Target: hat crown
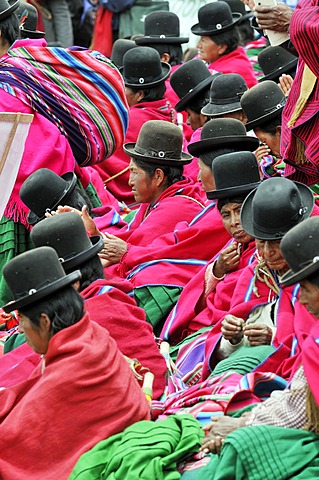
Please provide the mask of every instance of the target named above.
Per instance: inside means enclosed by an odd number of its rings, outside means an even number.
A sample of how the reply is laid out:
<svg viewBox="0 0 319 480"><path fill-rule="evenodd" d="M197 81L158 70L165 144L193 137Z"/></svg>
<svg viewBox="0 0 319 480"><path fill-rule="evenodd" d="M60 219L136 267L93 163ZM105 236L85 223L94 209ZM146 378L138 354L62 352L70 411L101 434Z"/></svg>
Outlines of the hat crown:
<svg viewBox="0 0 319 480"><path fill-rule="evenodd" d="M144 35L152 37L180 37L180 23L179 18L174 12L161 11L150 12L145 18L144 23Z"/></svg>
<svg viewBox="0 0 319 480"><path fill-rule="evenodd" d="M182 153L183 135L178 126L166 121L158 120L151 120L145 123L144 123L139 133L137 141L134 149L138 154L158 159L158 163L161 163L161 159L169 159L176 160L182 158Z"/></svg>
<svg viewBox="0 0 319 480"><path fill-rule="evenodd" d="M237 22L241 16L240 14L235 14L233 15L229 5L223 1L219 1L217 2L212 2L202 6L198 11L198 24L194 25L191 30L194 34L201 35L209 35L207 36L215 35L220 33L224 30L231 28L234 24L234 19L235 15L238 15Z"/></svg>
<svg viewBox="0 0 319 480"><path fill-rule="evenodd" d="M49 169L43 168L37 170L28 177L22 185L20 191L20 198L27 207L41 219L45 214L46 210L54 210L67 192L70 193L69 191L70 183ZM64 174L64 178L68 176L73 177L74 175L72 171L68 174Z"/></svg>
<svg viewBox="0 0 319 480"><path fill-rule="evenodd" d="M232 12L237 12L243 15L244 15L247 13L244 3L240 0L223 0L224 2L228 4ZM222 0L218 0L220 1Z"/></svg>
<svg viewBox="0 0 319 480"><path fill-rule="evenodd" d="M170 67L166 64L161 62L159 53L153 48L144 46L142 47L137 47L126 52L123 58L123 75L125 84L132 85L136 85L142 88L159 81L164 81L166 77L163 73L162 65L167 65L169 74Z"/></svg>
<svg viewBox="0 0 319 480"><path fill-rule="evenodd" d="M268 234L273 234L275 238L282 238L284 234L295 225L299 223L303 216L304 212L304 207L300 193L295 183L285 178L276 177L268 179L261 183L257 189L252 202L252 209L253 225L259 231ZM270 199L274 200L270 205Z"/></svg>
<svg viewBox="0 0 319 480"><path fill-rule="evenodd" d="M242 136L246 136L246 130L243 124L239 120L230 118L222 118L210 120L206 122L202 129L201 134L201 140L213 139L217 137L224 137L235 136L239 135Z"/></svg>
<svg viewBox="0 0 319 480"><path fill-rule="evenodd" d="M267 121L267 116L274 113L274 116L278 110L278 115L280 114L284 105L286 100L285 96L277 84L271 80L267 80L251 88L244 93L240 100L241 106L249 122L254 122L265 117L265 121Z"/></svg>
<svg viewBox="0 0 319 480"><path fill-rule="evenodd" d="M219 190L242 186L255 183L260 181L260 176L258 166L255 155L253 153L246 151L236 152L222 155L215 158L212 164L212 169L215 181L216 190Z"/></svg>
<svg viewBox="0 0 319 480"><path fill-rule="evenodd" d="M170 83L173 89L180 99L188 94L202 82L208 79L214 80L212 76L204 62L198 59L194 59L182 65L176 70L172 74L170 78ZM207 85L207 89L209 89L209 85Z"/></svg>
<svg viewBox="0 0 319 480"><path fill-rule="evenodd" d="M210 88L210 103L217 104L226 104L235 103L239 102L240 98L248 89L247 85L244 79L241 75L237 74L222 74L214 78Z"/></svg>
<svg viewBox="0 0 319 480"><path fill-rule="evenodd" d="M315 216L305 220L300 224L294 227L285 234L281 242L281 249L288 264L292 272L296 272L316 263L318 266L315 270L319 270L319 234L318 236L319 226L319 217Z"/></svg>
<svg viewBox="0 0 319 480"><path fill-rule="evenodd" d="M123 66L123 58L126 52L134 48L136 48L136 45L134 41L127 39L117 39L114 43L112 49L111 58L112 60L115 64L119 68Z"/></svg>
<svg viewBox="0 0 319 480"><path fill-rule="evenodd" d="M76 213L68 212L61 215L57 215L43 220L36 225L34 227L31 232L31 239L35 247L46 246L52 247L56 251L61 262L64 262L74 257L91 248L92 244L87 234L83 221Z"/></svg>
<svg viewBox="0 0 319 480"><path fill-rule="evenodd" d="M289 52L283 48L279 46L268 46L259 53L258 58L258 62L265 76L270 74L280 69L282 74L285 66L290 63L297 60L297 58Z"/></svg>
<svg viewBox="0 0 319 480"><path fill-rule="evenodd" d="M32 31L36 31L37 29L38 15L36 8L32 5L25 2L21 2L16 12L17 15L19 20L20 28L22 30Z"/></svg>
<svg viewBox="0 0 319 480"><path fill-rule="evenodd" d="M31 296L39 290L67 276L66 275L62 266L54 249L50 247L45 246L25 252L19 255L8 262L3 269L3 275L8 285L14 300L18 300L29 295Z"/></svg>

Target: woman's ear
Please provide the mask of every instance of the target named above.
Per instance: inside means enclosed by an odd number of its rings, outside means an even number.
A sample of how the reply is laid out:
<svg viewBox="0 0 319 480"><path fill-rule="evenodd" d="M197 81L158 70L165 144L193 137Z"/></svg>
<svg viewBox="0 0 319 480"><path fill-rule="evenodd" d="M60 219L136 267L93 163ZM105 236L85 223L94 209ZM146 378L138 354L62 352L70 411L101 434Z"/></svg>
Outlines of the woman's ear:
<svg viewBox="0 0 319 480"><path fill-rule="evenodd" d="M277 135L281 136L281 132L282 128L280 124L279 126L276 127L276 135Z"/></svg>
<svg viewBox="0 0 319 480"><path fill-rule="evenodd" d="M165 176L163 170L159 168L158 167L155 171L154 176L156 183L156 184L159 188L163 183L165 179Z"/></svg>
<svg viewBox="0 0 319 480"><path fill-rule="evenodd" d="M41 313L39 321L40 327L45 331L50 332L51 330L51 321L47 314L43 313Z"/></svg>
<svg viewBox="0 0 319 480"><path fill-rule="evenodd" d="M220 56L224 54L227 49L227 45L225 44L221 44L223 45L219 45L218 52L218 53Z"/></svg>

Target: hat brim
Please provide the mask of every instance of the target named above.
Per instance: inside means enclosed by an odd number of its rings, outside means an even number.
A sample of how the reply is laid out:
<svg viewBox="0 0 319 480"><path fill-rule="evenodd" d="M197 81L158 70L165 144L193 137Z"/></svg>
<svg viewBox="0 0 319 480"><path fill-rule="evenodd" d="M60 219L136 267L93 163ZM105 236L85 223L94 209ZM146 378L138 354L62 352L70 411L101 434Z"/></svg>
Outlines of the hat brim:
<svg viewBox="0 0 319 480"><path fill-rule="evenodd" d="M242 16L239 22L239 25L243 22L250 18L254 17L254 12L250 10L248 11L244 14L242 14Z"/></svg>
<svg viewBox="0 0 319 480"><path fill-rule="evenodd" d="M219 199L231 197L235 197L237 195L244 195L248 194L258 186L261 182L256 182L254 183L231 187L218 190L214 190L206 192L207 198L210 199Z"/></svg>
<svg viewBox="0 0 319 480"><path fill-rule="evenodd" d="M135 39L135 41L136 45L140 46L144 46L152 44L179 44L188 43L189 41L189 37L172 37L168 36L164 37L154 36L143 36L145 37L140 37Z"/></svg>
<svg viewBox="0 0 319 480"><path fill-rule="evenodd" d="M81 273L78 269L77 271L71 273L40 289L33 293L20 298L18 300L12 301L8 303L2 307L5 312L8 313L21 308L25 307L38 301L65 287L74 283L81 278Z"/></svg>
<svg viewBox="0 0 319 480"><path fill-rule="evenodd" d="M103 238L99 236L93 236L95 237L90 237L90 239L92 246L86 250L76 255L69 259L64 260L60 258L61 264L65 270L69 270L79 266L88 260L94 257L97 253L101 251L104 245Z"/></svg>
<svg viewBox="0 0 319 480"><path fill-rule="evenodd" d="M277 109L277 110L262 116L252 121L246 123L245 126L247 131L248 131L255 128L255 127L264 123L268 121L282 113L283 110L285 105L281 106Z"/></svg>
<svg viewBox="0 0 319 480"><path fill-rule="evenodd" d="M239 13L233 13L232 16L233 22L230 24L226 26L219 29L207 30L205 30L201 29L200 24L198 23L191 27L191 31L194 35L203 36L213 36L221 33L225 31L230 29L238 23L242 17L243 16Z"/></svg>
<svg viewBox="0 0 319 480"><path fill-rule="evenodd" d="M123 77L124 83L126 87L133 87L143 89L143 88L157 85L162 82L169 77L171 69L170 65L169 64L165 62L161 62L162 69L162 73L159 78L158 78L154 81L146 83L132 83L128 81L126 81L124 76L123 75L124 67L119 68L119 70Z"/></svg>
<svg viewBox="0 0 319 480"><path fill-rule="evenodd" d="M52 206L51 210L54 210L63 200L66 196L70 194L75 187L77 182L77 177L75 173L73 172L68 172L65 174L61 175L61 179L62 177L67 183L66 189L64 191L62 195L56 203ZM33 226L34 225L45 218L45 214L41 217L40 217L30 210L27 216L27 220L29 224Z"/></svg>
<svg viewBox="0 0 319 480"><path fill-rule="evenodd" d="M201 82L183 97L180 100L175 106L175 109L179 112L184 110L188 103L192 100L206 88L210 85L215 77L214 75L211 75Z"/></svg>
<svg viewBox="0 0 319 480"><path fill-rule="evenodd" d="M188 150L190 154L196 157L200 156L203 153L211 151L221 147L221 146L226 148L230 147L234 147L240 151L249 151L253 152L257 149L259 145L259 139L245 135L238 135L236 136L228 136L211 138L195 142L188 145Z"/></svg>
<svg viewBox="0 0 319 480"><path fill-rule="evenodd" d="M298 283L302 280L306 279L311 275L317 271L319 270L319 262L317 261L318 262L313 262L309 265L303 268L296 272L290 270L284 274L282 278L281 279L280 284L284 286L289 286Z"/></svg>
<svg viewBox="0 0 319 480"><path fill-rule="evenodd" d="M35 30L31 30L25 29L20 27L20 34L22 37L24 33L27 39L28 38L35 39L44 38L45 34L46 33L41 31Z"/></svg>
<svg viewBox="0 0 319 480"><path fill-rule="evenodd" d="M254 197L256 193L256 188L246 198L241 210L241 224L245 231L250 235L255 238L262 240L277 240L281 239L288 230L282 233L282 235L277 233L261 231L253 222L253 210L252 205ZM314 198L312 193L308 187L303 184L298 182L294 182L298 189L301 197L303 206L307 207L307 211L298 223L310 216L313 208L314 202ZM269 201L269 198L264 200Z"/></svg>
<svg viewBox="0 0 319 480"><path fill-rule="evenodd" d="M217 105L210 102L201 109L201 114L209 116L215 116L227 113L231 113L242 110L241 104L239 99L238 102L231 103L229 104Z"/></svg>
<svg viewBox="0 0 319 480"><path fill-rule="evenodd" d="M152 163L167 165L176 166L190 164L193 159L192 155L185 152L181 152L181 158L179 159L166 158L154 157L140 154L135 151L135 147L136 143L128 143L123 145L124 152L131 157L135 159Z"/></svg>
<svg viewBox="0 0 319 480"><path fill-rule="evenodd" d="M20 2L20 0L16 0L9 8L0 13L0 20L2 20L6 18L12 14L19 6ZM8 3L10 4L11 2L9 1Z"/></svg>
<svg viewBox="0 0 319 480"><path fill-rule="evenodd" d="M290 62L276 70L258 80L258 83L269 80L279 80L279 77L284 73L288 73L292 71L297 68L298 59L296 58Z"/></svg>

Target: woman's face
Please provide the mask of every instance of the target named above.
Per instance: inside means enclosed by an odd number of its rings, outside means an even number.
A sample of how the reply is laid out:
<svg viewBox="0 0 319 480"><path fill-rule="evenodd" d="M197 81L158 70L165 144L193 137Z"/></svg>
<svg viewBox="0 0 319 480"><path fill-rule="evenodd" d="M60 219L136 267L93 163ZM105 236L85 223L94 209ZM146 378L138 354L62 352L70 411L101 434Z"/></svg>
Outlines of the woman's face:
<svg viewBox="0 0 319 480"><path fill-rule="evenodd" d="M224 45L218 45L208 36L201 36L199 42L197 43L198 55L200 59L210 64L218 59L224 52L228 47Z"/></svg>
<svg viewBox="0 0 319 480"><path fill-rule="evenodd" d="M223 206L220 212L222 217L223 224L228 233L239 243L248 243L254 239L242 229L240 221L240 213L242 205L243 204L233 203L230 202Z"/></svg>
<svg viewBox="0 0 319 480"><path fill-rule="evenodd" d="M30 319L26 316L20 313L19 333L24 333L25 335L27 344L37 353L43 355L47 352L50 339L52 337L51 328L51 323L49 319L45 320L41 315L40 319L39 326L34 325Z"/></svg>
<svg viewBox="0 0 319 480"><path fill-rule="evenodd" d="M199 113L199 114L189 108L185 109L188 115L187 122L187 124L191 126L192 130L194 131L201 127L206 123L207 117Z"/></svg>
<svg viewBox="0 0 319 480"><path fill-rule="evenodd" d="M199 157L198 162L199 171L198 176L198 181L201 182L203 190L206 192L209 191L214 190L216 189L214 177L211 168L208 167Z"/></svg>
<svg viewBox="0 0 319 480"><path fill-rule="evenodd" d="M281 240L264 240L256 239L256 246L260 257L264 260L266 264L270 269L275 270L280 274L278 275L283 275L289 268L280 249L280 244Z"/></svg>
<svg viewBox="0 0 319 480"><path fill-rule="evenodd" d="M299 299L300 303L304 305L310 313L314 315L317 318L319 318L319 287L312 283L307 280L301 280L300 283L300 290Z"/></svg>
<svg viewBox="0 0 319 480"><path fill-rule="evenodd" d="M270 150L270 154L276 157L276 158L280 158L281 156L280 151L280 147L281 129L277 127L277 130L275 135L265 132L261 130L255 130L255 133L257 137L260 141L268 146Z"/></svg>
<svg viewBox="0 0 319 480"><path fill-rule="evenodd" d="M160 194L161 190L159 189L157 180L156 171L154 176L151 179L146 172L142 169L131 159L129 166L130 175L129 178L129 185L132 189L132 193L136 202L139 203L146 203L153 204Z"/></svg>

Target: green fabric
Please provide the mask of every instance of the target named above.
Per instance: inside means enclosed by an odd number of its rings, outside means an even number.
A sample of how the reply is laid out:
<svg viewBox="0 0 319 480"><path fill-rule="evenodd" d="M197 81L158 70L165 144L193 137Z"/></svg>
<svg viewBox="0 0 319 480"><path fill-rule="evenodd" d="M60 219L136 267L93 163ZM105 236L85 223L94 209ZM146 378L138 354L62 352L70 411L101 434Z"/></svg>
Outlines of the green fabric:
<svg viewBox="0 0 319 480"><path fill-rule="evenodd" d="M250 372L262 362L270 355L275 351L275 347L268 345L264 345L260 346L243 346L234 351L230 356L225 359L220 361L216 366L209 377L217 376L230 371L234 371L240 374L244 375Z"/></svg>
<svg viewBox="0 0 319 480"><path fill-rule="evenodd" d="M132 221L136 214L138 210L133 210L130 212L122 218L122 220L128 223L130 223Z"/></svg>
<svg viewBox="0 0 319 480"><path fill-rule="evenodd" d="M10 260L17 255L33 248L30 238L30 232L20 223L16 223L11 219L2 216L0 223L0 271L1 273L5 264ZM0 277L0 307L12 300L12 298L6 283L2 275Z"/></svg>
<svg viewBox="0 0 319 480"><path fill-rule="evenodd" d="M212 470L211 480L222 480L231 479L242 480L246 479L253 480L279 480L294 479L307 480L319 478L319 437L315 434L307 431L262 425L262 426L240 428L226 438L217 466L212 464Z"/></svg>
<svg viewBox="0 0 319 480"><path fill-rule="evenodd" d="M14 334L7 338L7 339L4 344L4 354L9 352L13 350L24 343L26 342L25 334L21 334L17 333L18 334Z"/></svg>
<svg viewBox="0 0 319 480"><path fill-rule="evenodd" d="M148 286L138 287L134 289L134 295L138 306L144 309L146 313L146 320L152 325L153 329L158 325L161 328L168 315L176 303L182 291L182 287L168 287L159 285L157 286Z"/></svg>
<svg viewBox="0 0 319 480"><path fill-rule="evenodd" d="M168 11L169 9L169 2L166 0L136 0L133 6L125 11L121 12L120 16L119 29L119 38L129 38L133 35L139 34L144 35L144 20L145 16L152 12L161 10Z"/></svg>
<svg viewBox="0 0 319 480"><path fill-rule="evenodd" d="M125 431L99 443L92 449L81 456L68 480L178 480L180 476L176 469L177 464L198 451L203 437L203 433L200 423L189 414L185 415L171 416L158 422L146 421L138 422L128 427Z"/></svg>
<svg viewBox="0 0 319 480"><path fill-rule="evenodd" d="M209 327L204 327L199 330L196 332L188 336L182 341L177 344L178 345L172 346L170 348L170 356L174 362L175 360L176 362L177 355L178 357L179 350L182 346L187 345L187 344L192 342L203 333L206 331L206 332L210 331L213 327L214 326L207 326Z"/></svg>
<svg viewBox="0 0 319 480"><path fill-rule="evenodd" d="M90 181L86 189L85 190L83 186L79 179L77 181L77 188L82 195L83 195L84 199L87 198L90 202L90 204L92 208L96 208L102 206L102 203L94 186Z"/></svg>

